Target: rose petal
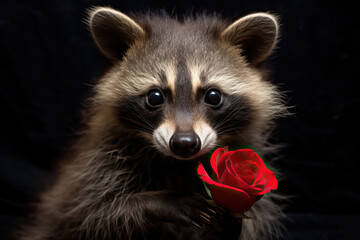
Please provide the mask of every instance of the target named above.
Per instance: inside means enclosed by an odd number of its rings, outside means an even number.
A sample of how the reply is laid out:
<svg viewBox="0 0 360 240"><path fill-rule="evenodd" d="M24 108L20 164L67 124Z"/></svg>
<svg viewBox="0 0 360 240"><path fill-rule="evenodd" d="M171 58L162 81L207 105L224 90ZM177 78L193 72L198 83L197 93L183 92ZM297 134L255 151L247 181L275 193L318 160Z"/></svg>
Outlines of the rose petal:
<svg viewBox="0 0 360 240"><path fill-rule="evenodd" d="M271 189L265 189L261 191L255 191L255 190L248 194L250 194L256 196L260 196L265 194L271 191Z"/></svg>
<svg viewBox="0 0 360 240"><path fill-rule="evenodd" d="M236 178L237 185L236 187L241 189L246 190L251 188L251 186L239 176L237 174L235 169L234 168L233 163L231 159L230 158L227 162L227 164L229 167L227 168L228 170L229 171L222 173L225 174L225 178L230 178L227 175L231 175L234 178ZM220 181L223 183L226 183L224 182Z"/></svg>
<svg viewBox="0 0 360 240"><path fill-rule="evenodd" d="M277 189L278 183L274 173L273 177L274 176L275 177L274 179L271 177L270 181L273 181L271 182L269 182L267 178L266 179L265 175L263 179L261 179L260 183L256 185L253 189L248 192L255 195L264 195L264 194L269 192L272 190L273 190Z"/></svg>
<svg viewBox="0 0 360 240"><path fill-rule="evenodd" d="M219 178L218 169L217 165L218 167L218 162L220 158L227 150L228 149L223 148L219 148L215 150L211 156L210 162L211 166L217 177L218 180Z"/></svg>
<svg viewBox="0 0 360 240"><path fill-rule="evenodd" d="M255 200L255 197L250 197L245 191L213 181L209 176L201 163L198 168L198 173L201 177L202 180L210 185L210 191L213 198L216 203L234 213L242 213L250 209L253 204Z"/></svg>
<svg viewBox="0 0 360 240"><path fill-rule="evenodd" d="M255 185L263 178L264 174L264 169L261 168L258 164L259 163L253 162L254 166L255 166L259 169L258 170L255 175L255 179L253 185Z"/></svg>
<svg viewBox="0 0 360 240"><path fill-rule="evenodd" d="M249 161L246 161L240 164L232 161L233 168L237 176L250 185L253 185L255 181L258 174L259 170L257 163Z"/></svg>
<svg viewBox="0 0 360 240"><path fill-rule="evenodd" d="M249 190L249 193L256 195L262 195L270 191L270 189L265 189L266 184L266 180L263 176L260 181L257 183L253 185L251 190Z"/></svg>
<svg viewBox="0 0 360 240"><path fill-rule="evenodd" d="M276 176L274 172L268 169L267 170L266 172L265 170L265 174L264 178L266 179L266 186L271 189L273 190L277 189L278 185L278 180L277 182Z"/></svg>
<svg viewBox="0 0 360 240"><path fill-rule="evenodd" d="M254 180L255 178L253 173L249 171L249 172L248 176L241 176L241 179L245 182L250 186L252 186L254 182Z"/></svg>
<svg viewBox="0 0 360 240"><path fill-rule="evenodd" d="M234 157L246 160L250 160L250 161L258 164L260 170L265 169L267 169L264 163L264 162L260 156L252 150L250 149L241 149L237 151L236 150L236 154L234 154Z"/></svg>
<svg viewBox="0 0 360 240"><path fill-rule="evenodd" d="M253 156L252 160L258 164L260 169L267 169L267 167L265 165L263 160L258 154L254 152L254 156Z"/></svg>
<svg viewBox="0 0 360 240"><path fill-rule="evenodd" d="M271 190L267 185L267 179L263 176L259 176L262 178L256 183L252 184L248 184L248 182L246 182L246 177L242 176L237 176L236 173L232 166L227 168L228 169L224 171L222 178L221 176L220 182L223 184L230 185L236 188L242 189L248 193L251 198L252 195L256 195L256 196L265 194ZM232 158L227 161L228 165L230 165L231 166L232 162ZM233 182L237 181L237 185ZM271 170L265 169L269 172Z"/></svg>
<svg viewBox="0 0 360 240"><path fill-rule="evenodd" d="M207 178L211 179L205 169L202 163L200 163L197 169L197 172L201 179L206 182L208 181Z"/></svg>
<svg viewBox="0 0 360 240"><path fill-rule="evenodd" d="M231 157L231 161L235 164L235 171L240 178L242 174L240 173L242 172L244 168L243 164L248 163L249 163L253 164L255 156L255 152L253 150L249 149L239 149L233 153ZM254 162L257 163L257 160ZM260 167L259 168L260 170Z"/></svg>
<svg viewBox="0 0 360 240"><path fill-rule="evenodd" d="M264 190L264 186L262 185L257 185L255 186L247 184L243 179L237 177L229 167L229 171L225 170L220 180L220 183L225 185L229 185L237 189L240 189L248 193L250 197L253 195L258 195L263 194ZM261 182L265 184L265 180L264 178ZM267 192L270 191L269 189Z"/></svg>
<svg viewBox="0 0 360 240"><path fill-rule="evenodd" d="M265 185L266 181L266 180L263 175L260 180L254 184L254 187L262 185Z"/></svg>
<svg viewBox="0 0 360 240"><path fill-rule="evenodd" d="M259 193L265 193L270 191L269 189L273 190L277 189L278 185L278 182L276 178L275 173L268 169L259 155L252 150L248 149L242 149L237 151L233 154L231 158L233 159L234 158L249 157L253 162L257 164L259 168L259 172L256 176L254 187L255 191L260 188L265 188L264 190ZM260 185L264 185L264 187L262 186Z"/></svg>
<svg viewBox="0 0 360 240"><path fill-rule="evenodd" d="M233 159L234 159L241 162L248 160L253 160L255 157L255 152L253 150L249 149L241 149L234 151L232 158Z"/></svg>
<svg viewBox="0 0 360 240"><path fill-rule="evenodd" d="M240 180L229 168L228 163L226 167L226 168L222 175L221 176L220 180L219 178L219 183L223 183L222 184L231 186L235 188L243 188L243 187L247 188L249 186L244 182L240 182L240 185L238 180Z"/></svg>
<svg viewBox="0 0 360 240"><path fill-rule="evenodd" d="M216 184L212 184L214 185L210 185L210 191L215 202L219 205L229 210L230 212L235 213L242 213L250 209L252 205L253 205L255 200L251 199L249 195L245 192L239 189L235 189L231 188L223 187Z"/></svg>
<svg viewBox="0 0 360 240"><path fill-rule="evenodd" d="M200 176L201 179L208 184L212 185L216 185L223 188L234 189L232 190L244 192L243 190L227 185L217 182L216 182L212 179L210 177L206 171L203 165L201 164L199 164L197 171Z"/></svg>
<svg viewBox="0 0 360 240"><path fill-rule="evenodd" d="M219 178L221 178L222 173L225 171L226 167L226 161L231 157L234 152L235 151L229 151L225 153L221 156L221 157L218 162L217 169L219 174Z"/></svg>
<svg viewBox="0 0 360 240"><path fill-rule="evenodd" d="M248 168L253 172L256 173L260 170L260 165L259 167L258 163L254 162L251 162L247 163Z"/></svg>

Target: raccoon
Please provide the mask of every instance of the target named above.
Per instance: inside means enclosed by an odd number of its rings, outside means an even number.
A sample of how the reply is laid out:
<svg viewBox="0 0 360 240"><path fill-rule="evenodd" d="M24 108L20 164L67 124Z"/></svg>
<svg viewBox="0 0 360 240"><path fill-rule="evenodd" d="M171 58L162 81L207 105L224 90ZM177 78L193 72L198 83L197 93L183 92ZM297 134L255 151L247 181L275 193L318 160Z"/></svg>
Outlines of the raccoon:
<svg viewBox="0 0 360 240"><path fill-rule="evenodd" d="M156 14L134 14L130 17L119 11L108 7L97 7L90 10L88 23L92 35L99 49L111 61L111 66L96 84L85 115L86 127L80 134L71 156L61 161L55 182L41 196L33 216L17 235L18 240L122 239L264 239L278 236L280 226L279 219L283 214L281 208L275 201L280 197L271 192L259 200L247 213L252 219L237 220L227 210L209 205L204 199L206 195L203 185L196 172L197 164L207 161L209 151L217 146L248 145L265 155L272 149L267 140L275 119L286 113L281 94L266 78L264 63L275 47L278 37L279 25L276 16L268 13L254 13L241 18L234 22L228 22L215 15L202 14L178 20L164 13Z"/></svg>

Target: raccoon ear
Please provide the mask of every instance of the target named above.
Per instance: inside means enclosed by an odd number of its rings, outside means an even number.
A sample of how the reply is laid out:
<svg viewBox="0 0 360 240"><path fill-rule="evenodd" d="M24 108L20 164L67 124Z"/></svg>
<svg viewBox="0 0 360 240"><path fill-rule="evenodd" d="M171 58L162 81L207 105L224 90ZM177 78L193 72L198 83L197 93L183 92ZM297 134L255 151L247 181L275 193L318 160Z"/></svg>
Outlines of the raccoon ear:
<svg viewBox="0 0 360 240"><path fill-rule="evenodd" d="M266 59L271 53L274 48L277 41L278 33L278 23L276 17L270 14L266 13L254 13L241 18L231 24L221 33L221 37L232 44L237 46L241 49L243 54L251 64L256 65L260 63Z"/></svg>
<svg viewBox="0 0 360 240"><path fill-rule="evenodd" d="M133 44L135 40L139 39L145 36L145 32L142 27L137 24L136 22L126 15L116 10L110 8L104 7L98 7L89 11L89 18L88 22L90 29L92 35L97 45L103 54L108 58L112 60L117 60L121 59L125 52L131 44Z"/></svg>

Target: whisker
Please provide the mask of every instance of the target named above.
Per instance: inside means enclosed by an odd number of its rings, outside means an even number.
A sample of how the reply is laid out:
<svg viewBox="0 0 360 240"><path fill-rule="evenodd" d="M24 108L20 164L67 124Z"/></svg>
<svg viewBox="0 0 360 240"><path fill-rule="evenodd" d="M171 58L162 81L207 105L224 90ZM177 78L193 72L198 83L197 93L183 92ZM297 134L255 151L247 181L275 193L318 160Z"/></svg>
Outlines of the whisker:
<svg viewBox="0 0 360 240"><path fill-rule="evenodd" d="M223 119L218 123L215 126L216 129L221 127L226 123L227 123L229 119L231 119L234 115L240 111L239 109L232 109L232 111Z"/></svg>
<svg viewBox="0 0 360 240"><path fill-rule="evenodd" d="M166 145L168 144L165 138L160 132L158 129L154 130L158 133L160 134L158 134L163 142L164 146L168 146Z"/></svg>
<svg viewBox="0 0 360 240"><path fill-rule="evenodd" d="M144 124L144 122L139 121L139 120L127 117L125 118L124 119L134 124L133 128L141 131L145 131L144 132L152 134L153 131L153 127L146 124Z"/></svg>
<svg viewBox="0 0 360 240"><path fill-rule="evenodd" d="M232 118L235 114L239 112L239 110L234 110L230 112L229 115L216 125L215 126L214 128L217 130L219 136L220 135L221 135L228 132L237 130L239 127L237 122L229 122L228 120Z"/></svg>

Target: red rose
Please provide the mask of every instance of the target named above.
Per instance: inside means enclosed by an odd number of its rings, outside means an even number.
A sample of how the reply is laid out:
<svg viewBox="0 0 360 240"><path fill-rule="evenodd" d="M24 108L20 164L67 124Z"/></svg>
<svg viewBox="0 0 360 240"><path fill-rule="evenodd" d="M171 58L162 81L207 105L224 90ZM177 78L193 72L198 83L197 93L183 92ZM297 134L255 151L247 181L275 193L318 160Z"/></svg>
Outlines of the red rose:
<svg viewBox="0 0 360 240"><path fill-rule="evenodd" d="M200 177L204 182L210 185L210 191L213 199L218 205L223 207L234 213L242 213L250 209L254 202L263 195L271 190L277 189L278 183L274 172L273 172L266 167L262 159L251 149L241 149L234 151L228 151L227 147L225 148L219 148L212 154L210 162L214 173L214 180L209 176L202 164L200 164L197 170Z"/></svg>

